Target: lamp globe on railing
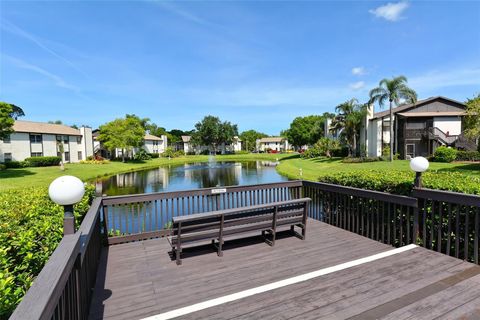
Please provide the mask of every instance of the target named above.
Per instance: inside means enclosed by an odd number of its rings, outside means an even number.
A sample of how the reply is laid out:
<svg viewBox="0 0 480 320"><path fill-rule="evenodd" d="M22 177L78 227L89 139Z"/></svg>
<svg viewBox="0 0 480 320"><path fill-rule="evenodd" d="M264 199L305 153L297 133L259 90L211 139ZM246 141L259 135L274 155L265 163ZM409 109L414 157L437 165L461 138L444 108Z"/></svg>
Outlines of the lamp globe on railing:
<svg viewBox="0 0 480 320"><path fill-rule="evenodd" d="M412 159L411 158L410 164L410 168L414 171L416 172L416 176L415 180L414 185L417 189L422 187L422 176L421 178L422 173L426 171L429 167L429 163L427 159L423 157L419 156Z"/></svg>
<svg viewBox="0 0 480 320"><path fill-rule="evenodd" d="M67 176L62 176L56 179L50 184L49 189L49 195L52 201L64 207L64 235L71 234L75 233L75 224L73 210L73 205L81 201L85 191L84 183L79 179L73 176Z"/></svg>

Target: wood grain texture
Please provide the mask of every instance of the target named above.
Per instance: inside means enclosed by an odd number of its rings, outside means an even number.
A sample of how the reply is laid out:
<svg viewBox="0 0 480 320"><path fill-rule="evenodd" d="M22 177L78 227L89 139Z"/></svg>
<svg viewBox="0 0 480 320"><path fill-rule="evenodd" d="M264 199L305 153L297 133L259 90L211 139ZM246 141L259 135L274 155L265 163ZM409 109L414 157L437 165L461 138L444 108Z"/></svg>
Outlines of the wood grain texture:
<svg viewBox="0 0 480 320"><path fill-rule="evenodd" d="M307 224L308 238L302 242L287 231L278 230L275 247L267 246L257 233L251 237L226 241L223 247L224 257L219 257L209 244L184 250L183 266L177 266L169 254L170 247L166 239L155 239L112 246L104 250L89 319L139 319L269 283L386 251L394 248L384 244L315 220L309 220ZM422 248L416 248L409 251L313 279L186 315L181 319L347 319L372 314L379 318L392 319L428 319L437 317L474 319L480 317L480 278L475 265Z"/></svg>

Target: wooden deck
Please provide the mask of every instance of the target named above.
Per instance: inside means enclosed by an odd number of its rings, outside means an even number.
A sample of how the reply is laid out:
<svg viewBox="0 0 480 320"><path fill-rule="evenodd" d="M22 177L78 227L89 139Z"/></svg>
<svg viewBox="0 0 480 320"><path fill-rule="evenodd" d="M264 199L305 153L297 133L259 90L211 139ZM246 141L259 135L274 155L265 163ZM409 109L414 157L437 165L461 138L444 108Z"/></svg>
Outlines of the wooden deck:
<svg viewBox="0 0 480 320"><path fill-rule="evenodd" d="M307 228L307 239L303 241L286 232L278 237L275 247L270 247L258 237L226 242L224 248L224 256L220 259L210 246L185 251L182 267L177 266L169 255L170 248L166 239L157 239L110 246L103 251L90 319L139 319L163 313L260 286L391 250L392 247L320 222L310 219ZM480 315L480 267L445 255L417 247L411 250L279 288L183 315L180 319L286 319L290 318L309 319L479 319Z"/></svg>

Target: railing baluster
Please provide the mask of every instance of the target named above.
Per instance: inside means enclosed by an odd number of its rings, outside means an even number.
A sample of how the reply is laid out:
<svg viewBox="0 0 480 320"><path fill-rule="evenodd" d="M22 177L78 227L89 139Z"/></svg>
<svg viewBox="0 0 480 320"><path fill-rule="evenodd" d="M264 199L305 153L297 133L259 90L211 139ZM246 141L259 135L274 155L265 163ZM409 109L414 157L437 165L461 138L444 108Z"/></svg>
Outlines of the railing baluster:
<svg viewBox="0 0 480 320"><path fill-rule="evenodd" d="M463 259L466 261L468 261L469 246L469 217L470 213L469 210L467 206L464 206L465 210L465 221L464 240L464 255Z"/></svg>

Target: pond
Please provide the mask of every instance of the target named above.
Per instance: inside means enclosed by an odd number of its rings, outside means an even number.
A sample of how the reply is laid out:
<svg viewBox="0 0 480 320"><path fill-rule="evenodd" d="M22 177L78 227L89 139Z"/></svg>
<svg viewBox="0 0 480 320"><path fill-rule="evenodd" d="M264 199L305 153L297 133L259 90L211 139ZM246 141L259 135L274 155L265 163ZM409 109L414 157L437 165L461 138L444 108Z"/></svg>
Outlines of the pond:
<svg viewBox="0 0 480 320"><path fill-rule="evenodd" d="M289 180L287 178L278 174L275 167L277 163L268 161L230 162L219 162L211 161L207 163L193 163L176 166L168 166L152 169L119 174L107 178L101 181L103 193L107 195L117 195L184 190L222 186L241 185L279 182Z"/></svg>

